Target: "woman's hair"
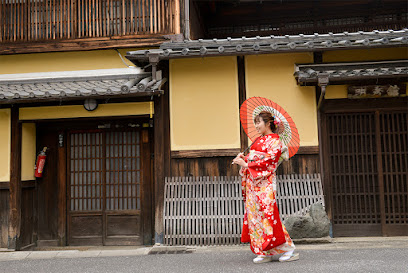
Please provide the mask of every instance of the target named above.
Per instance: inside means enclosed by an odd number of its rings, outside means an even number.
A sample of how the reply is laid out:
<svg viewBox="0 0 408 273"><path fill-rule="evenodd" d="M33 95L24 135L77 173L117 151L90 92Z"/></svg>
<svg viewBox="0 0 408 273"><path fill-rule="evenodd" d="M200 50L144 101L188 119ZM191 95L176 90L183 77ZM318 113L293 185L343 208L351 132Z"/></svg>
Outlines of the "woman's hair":
<svg viewBox="0 0 408 273"><path fill-rule="evenodd" d="M254 119L254 123L258 122L260 118L264 121L264 122L266 125L269 121L270 123L270 127L273 133L277 128L277 127L274 123L274 117L270 112L266 111L261 111Z"/></svg>

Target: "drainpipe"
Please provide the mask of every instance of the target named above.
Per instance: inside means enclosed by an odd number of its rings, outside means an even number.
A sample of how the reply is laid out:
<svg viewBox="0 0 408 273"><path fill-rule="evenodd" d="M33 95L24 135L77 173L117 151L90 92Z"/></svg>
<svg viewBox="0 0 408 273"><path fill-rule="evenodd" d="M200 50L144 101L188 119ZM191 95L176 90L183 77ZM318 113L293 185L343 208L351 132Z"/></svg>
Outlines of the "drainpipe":
<svg viewBox="0 0 408 273"><path fill-rule="evenodd" d="M318 103L317 110L319 111L321 107L323 104L326 91L326 87L329 83L329 74L327 73L323 73L319 75L318 76L318 84L320 88L321 86L321 92Z"/></svg>
<svg viewBox="0 0 408 273"><path fill-rule="evenodd" d="M159 54L157 53L149 53L148 55L149 61L152 66L152 80L157 81L156 75L157 67L157 66L159 62Z"/></svg>
<svg viewBox="0 0 408 273"><path fill-rule="evenodd" d="M325 186L324 192L325 190L326 209L328 216L330 220L330 229L329 234L332 238L332 205L330 201L331 199L331 185L326 183L326 180L328 176L325 167L325 163L323 150L325 150L324 146L327 140L322 139L322 131L323 129L321 124L325 122L322 118L321 108L323 104L326 91L326 87L329 82L329 76L327 73L323 73L318 76L318 85L321 90L319 99L317 107L317 117L318 129L319 151L319 156L321 180Z"/></svg>

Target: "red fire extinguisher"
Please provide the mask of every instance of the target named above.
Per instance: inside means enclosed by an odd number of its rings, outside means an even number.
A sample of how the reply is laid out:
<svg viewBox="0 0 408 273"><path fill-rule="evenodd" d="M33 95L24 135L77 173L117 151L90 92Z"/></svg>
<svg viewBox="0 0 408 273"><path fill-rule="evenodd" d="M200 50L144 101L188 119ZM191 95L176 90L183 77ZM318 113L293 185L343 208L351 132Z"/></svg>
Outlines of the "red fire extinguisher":
<svg viewBox="0 0 408 273"><path fill-rule="evenodd" d="M39 178L42 177L44 166L46 158L46 153L47 147L44 147L42 151L41 151L37 157L37 159L35 169L35 177Z"/></svg>

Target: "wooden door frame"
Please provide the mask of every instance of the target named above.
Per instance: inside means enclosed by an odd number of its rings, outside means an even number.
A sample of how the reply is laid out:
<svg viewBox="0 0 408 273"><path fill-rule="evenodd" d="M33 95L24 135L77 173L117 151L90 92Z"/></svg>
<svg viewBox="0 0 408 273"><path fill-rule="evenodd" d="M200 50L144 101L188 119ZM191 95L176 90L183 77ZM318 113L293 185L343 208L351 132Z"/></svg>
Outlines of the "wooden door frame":
<svg viewBox="0 0 408 273"><path fill-rule="evenodd" d="M330 162L330 158L328 146L327 118L327 114L340 113L356 113L371 112L375 114L376 132L376 136L379 130L378 117L380 111L406 111L408 104L408 97L398 97L396 98L361 99L335 99L325 100L321 110L321 118L318 125L322 131L322 137L320 141L319 146L322 152L322 162L323 170L320 171L326 173L323 177L323 186L326 190L325 195L325 200L331 222L332 221L333 211L332 180L329 174ZM385 218L384 187L382 169L382 164L378 169L381 219L381 231L383 236L388 235ZM381 164L381 160L379 156L377 156L377 164ZM378 137L376 146L381 148ZM380 148L377 153L382 151Z"/></svg>
<svg viewBox="0 0 408 273"><path fill-rule="evenodd" d="M106 121L106 117L88 118L72 118L64 119L64 123L59 119L38 120L20 121L20 123L33 122L37 124L46 125L56 129L52 130L63 136L63 145L58 147L58 168L63 171L60 171L57 178L58 188L58 203L59 203L57 224L58 244L60 246L66 246L68 242L68 191L68 183L67 179L68 175L67 145L68 141L67 136L67 131L72 128L86 128L86 124L102 121L105 123L119 121L133 120L137 119L146 123L149 122L149 115L137 115L133 116L128 116L110 117ZM149 179L149 183L146 185L149 190L145 192L144 198L150 198L151 202L147 202L146 209L143 213L143 221L148 223L144 226L143 237L143 244L150 245L154 234L152 229L152 225L154 221L154 211L152 211L152 206L154 198L153 185L154 178L149 173L145 172L144 179ZM148 130L149 140L148 147L148 152L151 153L154 143L154 139L152 137L156 132L150 128L141 128L140 133L144 130ZM150 193L150 197L146 195ZM148 164L150 165L150 160Z"/></svg>

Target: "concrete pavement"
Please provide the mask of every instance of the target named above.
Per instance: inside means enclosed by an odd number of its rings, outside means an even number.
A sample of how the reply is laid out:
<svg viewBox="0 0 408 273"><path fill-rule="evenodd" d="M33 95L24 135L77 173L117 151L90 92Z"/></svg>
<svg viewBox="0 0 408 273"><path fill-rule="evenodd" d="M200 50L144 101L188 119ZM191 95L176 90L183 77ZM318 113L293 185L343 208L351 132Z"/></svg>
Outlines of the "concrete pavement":
<svg viewBox="0 0 408 273"><path fill-rule="evenodd" d="M179 247L156 246L150 247L56 247L34 251L8 251L0 248L0 273L7 272L29 273L56 272L60 273L83 272L108 272L158 272L163 271L167 273L178 272L272 272L281 271L285 272L342 273L367 272L408 273L408 237L364 237L362 238L335 238L297 240L297 251L300 255L300 261L288 263L280 263L276 261L264 264L253 264L252 260L255 256L249 249L248 245L229 246ZM191 253L189 254L164 254L165 253Z"/></svg>
<svg viewBox="0 0 408 273"><path fill-rule="evenodd" d="M234 246L204 246L200 247L166 246L139 247L119 246L93 247L57 247L41 248L31 251L12 251L0 248L0 261L32 259L48 259L71 258L79 258L125 256L137 256L151 254L166 254L189 253L227 252L242 251L249 250L247 245L238 245ZM297 250L329 250L350 249L403 248L408 248L408 237L363 237L333 238L307 239L295 240Z"/></svg>
<svg viewBox="0 0 408 273"><path fill-rule="evenodd" d="M77 272L152 272L164 271L167 273L178 272L270 272L274 271L326 273L378 272L397 273L408 273L408 237L365 237L363 238L344 238L328 239L325 243L315 244L311 239L303 241L304 245L297 241L297 251L300 255L300 261L288 263L273 262L259 265L253 264L252 260L255 256L249 249L248 245L230 246L184 247L168 247L164 246L144 247L79 247L51 248L47 250L10 252L6 251L0 252L0 271L9 273L16 272L21 273L56 272L60 273ZM150 253L192 253L186 254L147 255Z"/></svg>
<svg viewBox="0 0 408 273"><path fill-rule="evenodd" d="M11 251L7 249L0 249L0 261L32 259L47 259L70 258L87 258L123 256L136 256L152 254L171 254L194 253L223 252L247 251L249 247L248 245L235 245L233 246L186 246L146 246L142 247L126 246L82 247L57 247L41 248L31 251ZM329 250L352 249L368 249L391 248L399 249L404 248L408 248L408 237L402 236L400 237L358 237L307 239L295 240L297 250Z"/></svg>

